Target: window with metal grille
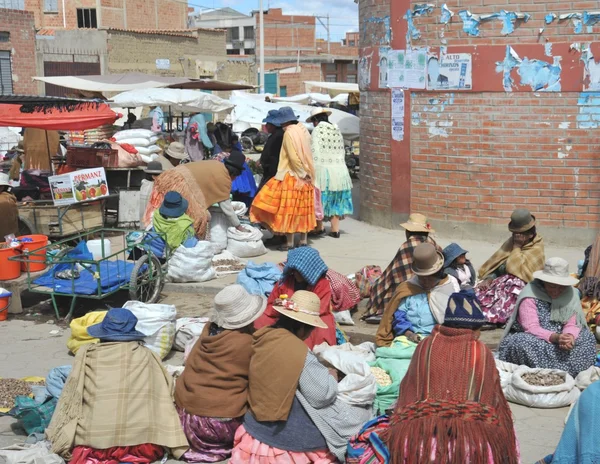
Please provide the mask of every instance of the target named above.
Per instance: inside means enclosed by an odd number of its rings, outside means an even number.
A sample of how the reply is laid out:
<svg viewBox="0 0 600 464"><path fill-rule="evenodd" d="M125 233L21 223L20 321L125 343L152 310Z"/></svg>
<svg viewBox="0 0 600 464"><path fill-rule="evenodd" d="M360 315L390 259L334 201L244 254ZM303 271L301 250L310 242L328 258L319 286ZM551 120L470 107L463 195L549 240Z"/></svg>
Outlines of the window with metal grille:
<svg viewBox="0 0 600 464"><path fill-rule="evenodd" d="M13 85L11 63L11 53L8 51L0 51L0 95L9 95L13 94Z"/></svg>
<svg viewBox="0 0 600 464"><path fill-rule="evenodd" d="M325 81L328 82L337 82L337 75L335 74L327 74L326 77Z"/></svg>
<svg viewBox="0 0 600 464"><path fill-rule="evenodd" d="M58 11L58 0L44 0L44 12L47 13L57 13Z"/></svg>
<svg viewBox="0 0 600 464"><path fill-rule="evenodd" d="M239 55L240 53L240 49L227 49L227 55Z"/></svg>
<svg viewBox="0 0 600 464"><path fill-rule="evenodd" d="M255 53L255 49L253 48L247 48L249 49L244 49L244 54L247 55L254 55Z"/></svg>
<svg viewBox="0 0 600 464"><path fill-rule="evenodd" d="M355 75L348 75L346 81L348 82L346 83L351 83L356 84L357 82L357 76Z"/></svg>
<svg viewBox="0 0 600 464"><path fill-rule="evenodd" d="M0 34L0 42L10 42L10 33L5 31L1 31Z"/></svg>
<svg viewBox="0 0 600 464"><path fill-rule="evenodd" d="M92 8L77 8L77 14L78 28L97 28L97 22L96 9Z"/></svg>
<svg viewBox="0 0 600 464"><path fill-rule="evenodd" d="M245 26L244 29L244 39L254 39L254 26Z"/></svg>

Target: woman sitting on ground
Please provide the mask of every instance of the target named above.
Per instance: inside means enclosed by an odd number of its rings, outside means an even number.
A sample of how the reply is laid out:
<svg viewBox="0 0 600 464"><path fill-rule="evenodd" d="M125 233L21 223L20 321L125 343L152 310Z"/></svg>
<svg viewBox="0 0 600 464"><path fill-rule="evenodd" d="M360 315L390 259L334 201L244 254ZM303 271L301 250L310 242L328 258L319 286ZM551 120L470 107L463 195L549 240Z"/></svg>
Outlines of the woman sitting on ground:
<svg viewBox="0 0 600 464"><path fill-rule="evenodd" d="M390 346L396 337L404 335L411 341L418 343L422 337L431 334L436 324L444 323L444 314L450 295L460 290L458 283L453 277L445 275L443 269L444 259L442 254L432 244L424 243L416 247L413 254L412 269L415 276L407 281L400 284L389 303L384 313L376 335L376 343L378 347Z"/></svg>
<svg viewBox="0 0 600 464"><path fill-rule="evenodd" d="M392 297L398 286L412 277L413 273L411 265L414 250L420 243L429 243L437 247L436 243L430 236L434 231L428 223L425 216L419 213L415 213L410 215L407 222L400 225L406 230L406 240L399 249L395 257L371 288L369 301L367 307L367 312L363 318L369 323L378 324L384 311ZM441 248L438 247L441 253Z"/></svg>
<svg viewBox="0 0 600 464"><path fill-rule="evenodd" d="M431 463L442 464L459 463L463 464L492 463L518 464L519 458L511 411L502 391L499 376L492 352L479 340L480 328L486 321L477 300L472 292L462 291L451 296L445 314L443 325L436 326L432 334L419 344L413 356L407 373L400 386L400 395L388 429L381 432L380 436L389 449L390 463L395 464Z"/></svg>
<svg viewBox="0 0 600 464"><path fill-rule="evenodd" d="M468 289L473 288L476 282L476 274L473 266L466 256L468 252L455 243L452 243L443 250L444 260L444 273L453 277L459 282L461 289Z"/></svg>
<svg viewBox="0 0 600 464"><path fill-rule="evenodd" d="M101 339L99 344L88 344L78 349L72 369L58 403L46 435L52 446L52 452L60 455L74 464L86 464L90 462L125 462L148 463L160 460L164 454L164 447L169 448L176 460L189 448L172 400L172 378L164 369L159 357L143 345L145 335L135 330L137 319L130 310L120 308L110 309L102 322L89 327L87 331L91 337Z"/></svg>
<svg viewBox="0 0 600 464"><path fill-rule="evenodd" d="M163 203L160 208L153 213L153 231L159 234L169 248L173 251L182 245L189 247L194 247L197 242L193 225L193 221L186 213L188 206L188 201L181 196L178 192L172 191L165 195Z"/></svg>
<svg viewBox="0 0 600 464"><path fill-rule="evenodd" d="M206 325L202 334L187 358L184 371L177 381L175 392L175 400L183 428L191 447L182 457L187 462L217 462L226 460L230 457L236 430L241 425L243 416L247 412L248 372L252 351L252 342L253 322L263 313L267 301L259 296L249 295L241 285L231 285L222 290L214 299L214 311L213 322Z"/></svg>
<svg viewBox="0 0 600 464"><path fill-rule="evenodd" d="M254 334L253 351L249 373L249 412L245 414L243 426L237 430L231 463L326 463L343 461L347 442L371 416L371 409L350 405L338 399L338 384L336 379L317 359L304 343L314 328L326 328L325 322L319 317L320 303L318 296L311 292L298 291L290 299L278 300L275 309L282 314L275 326L263 328Z"/></svg>
<svg viewBox="0 0 600 464"><path fill-rule="evenodd" d="M275 324L280 317L280 313L274 307L275 301L283 295L290 297L297 291L306 290L314 293L320 298L320 317L325 321L326 327L314 330L306 340L307 346L311 349L315 346L325 342L332 346L336 344L336 328L334 316L331 312L331 301L332 297L331 286L326 277L328 269L316 249L309 247L301 247L289 251L287 260L281 281L275 285L269 297L267 307L264 313L254 324L257 329Z"/></svg>
<svg viewBox="0 0 600 464"><path fill-rule="evenodd" d="M545 263L544 270L535 272L533 281L525 287L518 297L515 310L505 329L504 337L499 346L499 356L501 360L520 365L524 365L534 368L546 368L563 370L575 377L581 372L594 365L596 361L596 341L594 335L588 330L578 291L573 286L577 284L578 280L570 276L567 262L561 258L550 258Z"/></svg>
<svg viewBox="0 0 600 464"><path fill-rule="evenodd" d="M493 324L504 324L510 317L514 310L518 294L533 278L533 272L543 269L545 257L542 237L537 234L535 217L526 209L517 209L512 214L508 228L512 235L486 262L479 271L479 278L484 281L477 286L476 293L488 321Z"/></svg>

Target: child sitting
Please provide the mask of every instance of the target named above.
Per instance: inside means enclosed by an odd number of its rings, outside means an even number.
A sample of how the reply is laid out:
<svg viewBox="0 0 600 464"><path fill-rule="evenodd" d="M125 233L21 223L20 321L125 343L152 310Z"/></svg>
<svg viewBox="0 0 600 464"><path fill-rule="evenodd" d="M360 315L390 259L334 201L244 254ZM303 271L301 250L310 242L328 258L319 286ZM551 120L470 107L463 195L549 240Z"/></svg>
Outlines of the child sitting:
<svg viewBox="0 0 600 464"><path fill-rule="evenodd" d="M461 289L468 289L474 287L476 280L476 274L474 268L471 263L466 257L467 251L455 243L450 243L443 251L445 261L444 264L444 270L446 274L455 277L459 282Z"/></svg>

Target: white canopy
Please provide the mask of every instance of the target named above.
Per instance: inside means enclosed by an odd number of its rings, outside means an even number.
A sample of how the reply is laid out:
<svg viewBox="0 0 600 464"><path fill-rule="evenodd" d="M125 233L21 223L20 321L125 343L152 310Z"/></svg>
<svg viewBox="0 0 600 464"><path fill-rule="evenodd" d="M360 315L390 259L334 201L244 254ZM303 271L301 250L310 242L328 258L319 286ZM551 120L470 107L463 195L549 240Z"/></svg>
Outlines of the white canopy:
<svg viewBox="0 0 600 464"><path fill-rule="evenodd" d="M348 105L348 93L340 94L333 98L326 94L316 93L306 93L287 97L275 97L271 98L272 101L277 102L288 102L302 104L312 104L316 103L325 105L332 103L337 103L341 105Z"/></svg>
<svg viewBox="0 0 600 464"><path fill-rule="evenodd" d="M164 110L167 107L176 112L209 112L216 113L229 110L235 106L228 101L214 95L194 90L183 90L177 89L155 88L156 89L133 90L121 93L114 96L110 102L111 106L126 108L134 108L144 106L161 106Z"/></svg>
<svg viewBox="0 0 600 464"><path fill-rule="evenodd" d="M236 106L226 121L233 124L233 128L234 132L240 132L246 129L250 126L260 129L263 121L269 110L278 109L284 106L288 106L292 108L309 130L313 130L313 125L305 122L309 116L314 107L294 103L284 102L269 103L265 101L266 95L249 94L241 91L233 91L230 101ZM328 120L339 127L345 139L350 140L355 140L359 138L360 130L360 121L358 117L351 114L331 108L332 114Z"/></svg>
<svg viewBox="0 0 600 464"><path fill-rule="evenodd" d="M359 93L359 88L358 84L332 82L304 81L305 87L307 92L311 92L321 90L327 90L328 94L333 97L340 94L345 93Z"/></svg>
<svg viewBox="0 0 600 464"><path fill-rule="evenodd" d="M189 79L157 76L152 76L139 73L131 73L127 74L114 74L94 76L67 76L45 77L34 77L33 79L39 81L58 86L89 92L109 93L114 92L121 92L138 89L157 88L165 87L179 83L189 81Z"/></svg>

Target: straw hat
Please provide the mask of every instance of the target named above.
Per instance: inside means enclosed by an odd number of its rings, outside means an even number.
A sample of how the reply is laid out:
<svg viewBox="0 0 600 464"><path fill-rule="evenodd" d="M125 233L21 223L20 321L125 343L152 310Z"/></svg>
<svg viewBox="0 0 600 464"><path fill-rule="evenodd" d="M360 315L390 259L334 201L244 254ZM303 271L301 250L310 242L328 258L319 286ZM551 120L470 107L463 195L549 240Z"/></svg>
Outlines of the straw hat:
<svg viewBox="0 0 600 464"><path fill-rule="evenodd" d="M273 308L283 315L292 319L317 328L328 329L327 324L320 318L320 299L315 293L301 290L294 293L290 299L283 299L275 303Z"/></svg>
<svg viewBox="0 0 600 464"><path fill-rule="evenodd" d="M522 233L527 231L533 228L536 224L535 216L532 215L529 210L522 208L524 209L515 209L511 216L511 220L508 226L510 232L517 233Z"/></svg>
<svg viewBox="0 0 600 464"><path fill-rule="evenodd" d="M578 284L579 280L571 276L569 272L569 266L567 261L561 258L554 257L546 260L543 270L534 272L533 275L534 278L548 283L565 286L573 286Z"/></svg>
<svg viewBox="0 0 600 464"><path fill-rule="evenodd" d="M306 121L307 123L311 123L314 117L320 114L325 114L329 117L332 113L332 111L328 109L321 107L319 107L312 110L310 115L307 119Z"/></svg>
<svg viewBox="0 0 600 464"><path fill-rule="evenodd" d="M250 325L262 315L266 307L267 302L266 299L260 296L248 294L244 287L236 284L232 285L226 287L217 294L214 299L214 313L213 320L220 328L231 330L239 329Z"/></svg>
<svg viewBox="0 0 600 464"><path fill-rule="evenodd" d="M400 224L402 227L410 232L422 232L431 233L435 232L427 222L427 219L425 215L418 213L412 213L409 217L407 222Z"/></svg>
<svg viewBox="0 0 600 464"><path fill-rule="evenodd" d="M183 144L178 142L172 142L168 147L165 153L173 158L181 160L188 158L188 154L186 153L185 148Z"/></svg>
<svg viewBox="0 0 600 464"><path fill-rule="evenodd" d="M443 268L444 264L444 257L442 253L437 251L435 247L429 243L422 243L415 248L413 254L412 271L418 276L430 276L435 274Z"/></svg>

